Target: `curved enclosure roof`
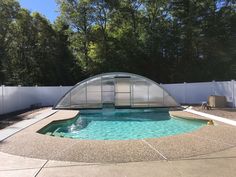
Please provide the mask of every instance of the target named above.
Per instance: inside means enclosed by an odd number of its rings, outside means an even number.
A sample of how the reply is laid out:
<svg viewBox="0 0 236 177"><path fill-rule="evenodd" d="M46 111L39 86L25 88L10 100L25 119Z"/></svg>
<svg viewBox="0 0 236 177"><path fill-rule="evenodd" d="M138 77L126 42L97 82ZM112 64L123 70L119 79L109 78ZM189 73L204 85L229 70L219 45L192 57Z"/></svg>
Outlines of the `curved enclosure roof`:
<svg viewBox="0 0 236 177"><path fill-rule="evenodd" d="M168 107L180 106L171 95L160 86L160 85L149 79L135 74L127 73L105 73L87 79L77 84L61 98L54 108L59 109L70 109L93 108L100 108L113 106L116 107Z"/></svg>

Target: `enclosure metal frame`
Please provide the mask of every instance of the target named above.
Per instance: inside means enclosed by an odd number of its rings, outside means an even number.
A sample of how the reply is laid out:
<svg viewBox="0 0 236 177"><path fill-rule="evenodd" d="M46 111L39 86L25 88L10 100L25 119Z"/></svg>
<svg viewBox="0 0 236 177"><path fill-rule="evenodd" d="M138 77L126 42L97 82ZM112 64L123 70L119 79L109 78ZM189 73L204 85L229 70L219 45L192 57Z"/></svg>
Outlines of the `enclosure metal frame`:
<svg viewBox="0 0 236 177"><path fill-rule="evenodd" d="M53 109L62 110L69 110L88 109L102 109L103 107L103 102L102 98L103 90L103 78L104 76L115 75L114 79L113 77L114 81L115 81L115 78L120 75L122 76L118 78L120 78L125 75L129 76L130 78L135 77L145 80L155 85L156 85L163 90L163 104L164 102L164 92L165 92L176 102L176 106L158 106L159 107L164 107L162 108L169 107L176 107L180 106L180 105L172 95L171 97L171 94L159 84L152 80L147 78L146 77L131 73L123 72L108 72L110 73L105 73L96 75L88 78L80 82L75 85L64 94L56 103L53 107ZM87 103L87 82L91 80L100 77L101 79L101 107L91 108L88 107L88 108L83 107L79 108L67 107L63 108L59 108L55 107L60 103L60 101L64 99L67 94L70 94L70 103L71 101L71 91L80 85L85 84L86 84L86 105ZM116 106L116 108L142 108L142 107L132 107L133 101L133 93L131 84L131 80L130 83L130 106ZM150 86L148 84L148 107L147 106L143 107L143 108L156 108L157 106L150 106L149 99L150 101L149 94L149 90ZM115 82L114 82L114 86L115 86ZM116 88L114 88L114 90L117 89ZM115 95L114 96L114 100L115 99ZM114 101L114 105L115 104L115 100ZM114 94L115 94L115 91L114 92ZM70 104L71 106L71 103Z"/></svg>

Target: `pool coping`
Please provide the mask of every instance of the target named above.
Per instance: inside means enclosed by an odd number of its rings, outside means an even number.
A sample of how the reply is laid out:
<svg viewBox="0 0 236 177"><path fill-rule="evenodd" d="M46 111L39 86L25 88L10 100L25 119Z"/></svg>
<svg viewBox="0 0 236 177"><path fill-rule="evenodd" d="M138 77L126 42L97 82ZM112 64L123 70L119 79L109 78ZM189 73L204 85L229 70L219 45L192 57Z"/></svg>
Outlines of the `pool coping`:
<svg viewBox="0 0 236 177"><path fill-rule="evenodd" d="M201 112L194 110L190 107L191 108L188 108L184 110L183 111L191 113L205 117L212 120L221 122L227 124L234 126L236 126L236 121L225 118L218 116L213 115Z"/></svg>
<svg viewBox="0 0 236 177"><path fill-rule="evenodd" d="M15 155L41 159L69 161L92 163L112 163L145 161L168 160L184 159L185 158L212 153L227 149L236 146L236 131L235 127L225 125L205 126L195 131L178 135L158 138L135 140L84 140L56 137L40 134L36 132L53 121L71 119L79 113L79 111L64 111L60 110L48 117L39 121L6 139L0 143L0 151Z"/></svg>

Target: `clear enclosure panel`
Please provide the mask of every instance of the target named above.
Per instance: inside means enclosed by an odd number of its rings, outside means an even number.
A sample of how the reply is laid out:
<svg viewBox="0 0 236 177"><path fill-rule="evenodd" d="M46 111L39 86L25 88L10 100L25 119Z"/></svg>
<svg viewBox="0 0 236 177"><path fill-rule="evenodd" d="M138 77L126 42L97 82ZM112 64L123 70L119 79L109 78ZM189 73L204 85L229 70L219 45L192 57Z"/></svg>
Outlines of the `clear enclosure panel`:
<svg viewBox="0 0 236 177"><path fill-rule="evenodd" d="M130 106L130 93L116 93L115 98L116 98L115 101L115 106Z"/></svg>
<svg viewBox="0 0 236 177"><path fill-rule="evenodd" d="M135 107L145 107L149 106L149 98L148 94L149 90L149 86L146 81L133 81L132 88L132 106Z"/></svg>
<svg viewBox="0 0 236 177"><path fill-rule="evenodd" d="M114 92L114 86L115 88L114 83L114 79L112 78L102 78L102 91L105 92Z"/></svg>
<svg viewBox="0 0 236 177"><path fill-rule="evenodd" d="M114 103L115 98L114 94L115 90L114 82L114 78L106 77L104 78L102 78L102 103Z"/></svg>
<svg viewBox="0 0 236 177"><path fill-rule="evenodd" d="M164 89L154 82L146 78L134 74L126 73L109 73L95 76L84 81L75 87L63 97L55 107L58 108L102 108L103 104L115 104L115 106L134 107L159 107L178 106L178 104L173 97L170 96Z"/></svg>
<svg viewBox="0 0 236 177"><path fill-rule="evenodd" d="M115 95L114 92L102 92L102 103L106 103L104 104L108 103L113 104L115 101L114 102L115 98L114 99Z"/></svg>
<svg viewBox="0 0 236 177"><path fill-rule="evenodd" d="M64 96L56 106L56 108L70 108L71 104L69 103L71 102L70 97L70 92Z"/></svg>
<svg viewBox="0 0 236 177"><path fill-rule="evenodd" d="M90 108L100 108L102 105L101 96L101 92L87 92L87 107Z"/></svg>
<svg viewBox="0 0 236 177"><path fill-rule="evenodd" d="M149 87L149 106L152 107L162 107L164 106L163 101L163 96L164 92L162 88L153 83L151 83Z"/></svg>
<svg viewBox="0 0 236 177"><path fill-rule="evenodd" d="M130 86L130 78L115 78L115 105L118 106L129 106L131 105L131 101L130 100L131 98L130 93L131 95L130 91L131 87Z"/></svg>
<svg viewBox="0 0 236 177"><path fill-rule="evenodd" d="M97 78L87 81L87 92L101 92L101 86L102 82L101 84L101 78L99 78L101 77Z"/></svg>
<svg viewBox="0 0 236 177"><path fill-rule="evenodd" d="M101 78L102 77L97 78L87 81L87 89L86 87L87 94L86 99L87 97L87 107L90 108L97 108L101 107L102 103L101 94L102 87Z"/></svg>
<svg viewBox="0 0 236 177"><path fill-rule="evenodd" d="M81 84L83 85L80 85L71 91L71 107L74 108L81 108L86 107L86 84Z"/></svg>
<svg viewBox="0 0 236 177"><path fill-rule="evenodd" d="M167 106L177 106L178 105L176 101L166 92L164 92L164 100L163 98L164 102L164 105Z"/></svg>
<svg viewBox="0 0 236 177"><path fill-rule="evenodd" d="M130 92L130 78L115 78L115 92Z"/></svg>

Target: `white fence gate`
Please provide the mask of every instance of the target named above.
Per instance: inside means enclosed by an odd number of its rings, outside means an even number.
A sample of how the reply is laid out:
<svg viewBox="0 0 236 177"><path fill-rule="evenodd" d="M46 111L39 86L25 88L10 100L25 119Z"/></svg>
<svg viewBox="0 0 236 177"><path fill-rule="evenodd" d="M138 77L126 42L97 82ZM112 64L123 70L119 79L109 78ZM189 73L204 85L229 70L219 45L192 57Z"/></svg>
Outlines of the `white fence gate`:
<svg viewBox="0 0 236 177"><path fill-rule="evenodd" d="M71 87L69 86L40 87L34 86L36 87L24 87L18 86L14 87L8 86L0 86L0 115L28 108L34 104L39 104L43 106L51 106L55 104L57 100L61 98ZM214 82L216 81L209 82L193 83L168 84L161 85L180 103L183 104L200 104L204 101L207 101L208 96L213 95L217 95L226 96L227 100L229 106L235 107L236 97L236 83L233 79L232 81Z"/></svg>

